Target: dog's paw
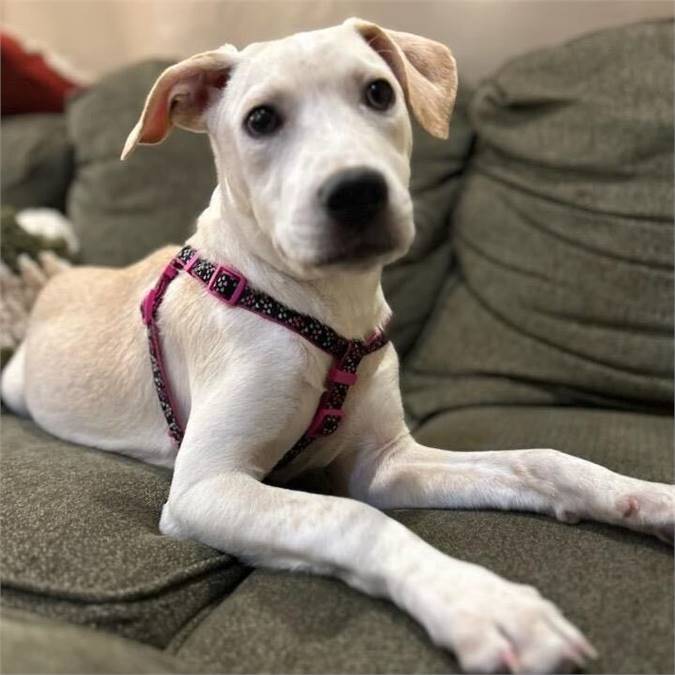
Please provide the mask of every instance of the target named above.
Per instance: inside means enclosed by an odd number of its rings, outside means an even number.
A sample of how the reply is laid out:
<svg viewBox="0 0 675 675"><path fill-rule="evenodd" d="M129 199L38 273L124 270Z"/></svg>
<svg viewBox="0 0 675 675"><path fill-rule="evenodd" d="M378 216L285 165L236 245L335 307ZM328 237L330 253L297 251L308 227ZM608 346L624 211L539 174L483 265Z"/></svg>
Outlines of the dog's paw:
<svg viewBox="0 0 675 675"><path fill-rule="evenodd" d="M464 670L471 673L555 673L570 672L583 667L588 660L597 656L595 650L578 629L565 619L557 607L542 597L536 589L509 582L483 569L470 580L454 578L443 579L438 577L424 588L418 588L417 601L421 603L415 613L435 643L454 652Z"/></svg>
<svg viewBox="0 0 675 675"><path fill-rule="evenodd" d="M668 543L673 544L675 531L675 486L666 484L653 483L632 479L630 485L621 492L614 505L620 524L634 530L655 536Z"/></svg>

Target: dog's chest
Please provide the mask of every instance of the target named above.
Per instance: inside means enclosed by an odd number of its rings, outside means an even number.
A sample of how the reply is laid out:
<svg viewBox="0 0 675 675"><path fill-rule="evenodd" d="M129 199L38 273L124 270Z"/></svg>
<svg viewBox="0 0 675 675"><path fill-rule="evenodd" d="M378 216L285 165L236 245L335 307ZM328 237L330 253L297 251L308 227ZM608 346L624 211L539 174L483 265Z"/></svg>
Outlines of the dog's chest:
<svg viewBox="0 0 675 675"><path fill-rule="evenodd" d="M180 344L174 344L177 358L182 353L189 369L181 380L190 386L181 393L189 410L202 405L201 397L208 398L209 414L222 419L232 432L246 435L250 440L251 462L265 471L271 471L287 451L292 451L293 460L289 467L291 473L326 465L334 459L345 436L342 428L354 429L357 411L367 397L373 375L381 358L381 352L365 355L358 365L356 382L344 388L338 404L325 391L330 388L329 373L336 362L334 358L287 328L239 308L226 306L207 296L187 280L185 284L176 284L176 295L168 295L164 315L167 325L177 323L180 327ZM306 433L315 420L321 404L325 408L341 407L335 430L331 435L319 433L307 444Z"/></svg>
<svg viewBox="0 0 675 675"><path fill-rule="evenodd" d="M377 437L387 433L387 429L380 429L381 423L380 412L375 402L382 398L376 394L379 387L379 370L385 357L383 351L366 356L359 366L357 380L348 390L341 406L342 415L336 429L327 435L319 435L306 447L302 450L288 467L274 474L285 480L309 470L324 468L332 462L341 452L354 450L361 441L371 442ZM304 393L310 392L309 408L303 421L303 430L307 429L306 424L316 418L316 412L322 396L326 396L330 387L328 376L332 363L323 361L318 371L319 375L310 385L305 381L297 383ZM386 406L387 400L381 402Z"/></svg>

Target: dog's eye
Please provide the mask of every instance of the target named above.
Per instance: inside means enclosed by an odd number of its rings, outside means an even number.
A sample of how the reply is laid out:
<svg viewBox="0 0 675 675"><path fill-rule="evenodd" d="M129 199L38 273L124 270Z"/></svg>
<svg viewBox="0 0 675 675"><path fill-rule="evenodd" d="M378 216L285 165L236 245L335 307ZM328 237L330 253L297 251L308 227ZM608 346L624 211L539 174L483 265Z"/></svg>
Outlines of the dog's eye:
<svg viewBox="0 0 675 675"><path fill-rule="evenodd" d="M381 111L387 110L393 105L395 98L395 94L393 89L387 80L383 79L378 79L369 83L366 87L364 93L365 102L370 107L376 110Z"/></svg>
<svg viewBox="0 0 675 675"><path fill-rule="evenodd" d="M245 127L251 136L255 137L269 135L275 132L281 125L281 118L275 109L269 106L264 105L257 107L250 111L245 120Z"/></svg>

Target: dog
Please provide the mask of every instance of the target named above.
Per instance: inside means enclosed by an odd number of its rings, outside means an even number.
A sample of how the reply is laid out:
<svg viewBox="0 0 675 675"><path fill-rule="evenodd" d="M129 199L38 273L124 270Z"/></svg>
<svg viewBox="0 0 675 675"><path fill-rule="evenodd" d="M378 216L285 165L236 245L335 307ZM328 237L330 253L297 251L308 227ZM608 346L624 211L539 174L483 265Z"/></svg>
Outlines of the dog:
<svg viewBox="0 0 675 675"><path fill-rule="evenodd" d="M675 505L674 486L637 480L551 449L457 452L424 447L415 441L404 422L396 352L382 335L390 314L379 282L383 266L406 253L415 235L409 185L412 114L429 134L446 138L458 81L455 62L446 46L415 35L392 31L358 18L338 26L237 49L229 45L186 59L163 72L151 89L139 120L125 144L123 159L139 144L159 144L175 126L209 134L219 182L185 249L165 248L122 270L82 266L50 278L34 307L27 336L2 377L2 395L7 405L58 437L175 469L159 525L162 534L195 540L230 553L248 563L335 576L367 594L387 598L418 620L436 644L453 651L467 672L555 672L584 665L596 653L587 639L533 588L508 581L483 568L442 554L380 510L392 508L488 508L530 510L570 522L591 518L672 540ZM314 467L325 469L335 485L335 495L310 494L282 487L292 478ZM315 329L343 346L361 348L359 368L348 368L309 333ZM319 405L327 380L348 390L338 409ZM333 428L309 435L312 444L283 461L315 421L325 422L333 413ZM217 274L236 285L227 302L219 302ZM263 304L236 307L243 285ZM214 264L203 284L195 265ZM289 330L288 313L302 322ZM148 351L158 339L151 369ZM173 418L176 433L166 434Z"/></svg>

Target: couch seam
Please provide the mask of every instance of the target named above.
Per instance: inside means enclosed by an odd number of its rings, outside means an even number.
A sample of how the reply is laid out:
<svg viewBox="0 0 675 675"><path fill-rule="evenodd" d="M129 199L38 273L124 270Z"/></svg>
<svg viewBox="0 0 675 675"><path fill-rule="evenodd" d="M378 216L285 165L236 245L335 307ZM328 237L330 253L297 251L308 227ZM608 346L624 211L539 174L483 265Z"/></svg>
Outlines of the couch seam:
<svg viewBox="0 0 675 675"><path fill-rule="evenodd" d="M172 586L189 582L202 574L239 565L237 561L230 556L222 555L192 565L176 574L153 584L149 584L143 587L131 588L119 591L100 592L100 593L77 590L56 589L35 584L22 583L14 580L5 580L1 583L5 589L14 590L25 593L44 595L62 600L75 601L94 604L101 602L124 602L140 600L167 589Z"/></svg>
<svg viewBox="0 0 675 675"><path fill-rule="evenodd" d="M164 649L165 652L189 662L195 661L190 657L179 654L185 644L217 607L231 597L250 576L256 569L251 567L246 574L240 579L232 589L228 589L227 595L217 598L202 608L182 625L175 634Z"/></svg>

